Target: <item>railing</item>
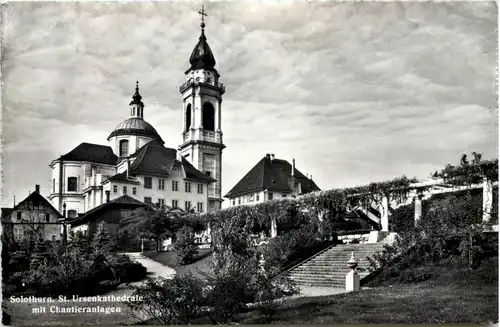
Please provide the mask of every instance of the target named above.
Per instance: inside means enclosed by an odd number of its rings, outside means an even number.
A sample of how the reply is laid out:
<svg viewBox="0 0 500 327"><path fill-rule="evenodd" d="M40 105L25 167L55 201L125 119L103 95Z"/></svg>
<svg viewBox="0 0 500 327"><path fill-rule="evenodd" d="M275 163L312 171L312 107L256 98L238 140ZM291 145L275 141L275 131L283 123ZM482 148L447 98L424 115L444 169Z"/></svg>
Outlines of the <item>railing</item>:
<svg viewBox="0 0 500 327"><path fill-rule="evenodd" d="M190 79L182 84L179 89L181 93L191 86L202 85L212 87L218 89L223 93L225 92L225 87L223 83L217 82L214 81L209 83L209 82L201 80L197 81Z"/></svg>
<svg viewBox="0 0 500 327"><path fill-rule="evenodd" d="M199 136L199 140L210 142L222 143L222 137L220 134L213 131L208 131L202 130L200 135ZM194 140L198 139L197 136L198 131L191 131L191 130L184 133L183 137L183 141L186 142L190 140Z"/></svg>

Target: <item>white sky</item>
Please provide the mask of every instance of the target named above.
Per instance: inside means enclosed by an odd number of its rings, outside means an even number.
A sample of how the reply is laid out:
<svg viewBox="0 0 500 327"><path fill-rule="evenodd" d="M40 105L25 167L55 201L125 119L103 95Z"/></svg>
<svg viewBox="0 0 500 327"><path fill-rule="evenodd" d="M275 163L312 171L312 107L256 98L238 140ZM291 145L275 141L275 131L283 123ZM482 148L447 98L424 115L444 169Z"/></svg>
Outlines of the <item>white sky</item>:
<svg viewBox="0 0 500 327"><path fill-rule="evenodd" d="M480 152L486 158L498 158L498 119L496 85L497 35L497 7L495 2L408 3L386 2L294 2L290 3L210 2L204 6L208 14L206 36L217 61L217 68L226 87L223 103L223 130L226 147L223 154L223 190L224 194L268 152L281 159L296 159L297 169L310 174L322 189L351 186L390 179L402 175L424 177L448 163L457 163L461 153ZM180 85L184 80L184 71L189 67L188 58L199 37L199 2L84 3L12 3L3 7L3 204L12 206L12 193L19 202L39 183L43 195L48 195L50 175L49 162L83 142L106 144L109 133L129 115L129 103L138 79L145 104L145 119L155 127L169 147L178 147L182 127Z"/></svg>

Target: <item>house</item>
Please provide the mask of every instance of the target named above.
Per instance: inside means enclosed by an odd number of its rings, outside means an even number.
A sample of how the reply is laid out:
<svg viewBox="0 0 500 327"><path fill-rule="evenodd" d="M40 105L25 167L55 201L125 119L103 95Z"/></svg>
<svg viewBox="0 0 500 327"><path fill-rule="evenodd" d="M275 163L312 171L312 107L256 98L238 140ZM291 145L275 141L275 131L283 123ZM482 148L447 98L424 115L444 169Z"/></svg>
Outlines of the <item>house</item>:
<svg viewBox="0 0 500 327"><path fill-rule="evenodd" d="M1 219L2 223L2 231L6 237L11 237L17 242L21 242L26 239L30 239L41 238L46 241L60 240L62 236L63 224L63 215L44 197L40 193L40 186L35 184L35 190L26 198L12 208L1 208L2 215Z"/></svg>
<svg viewBox="0 0 500 327"><path fill-rule="evenodd" d="M299 170L295 168L295 159L292 160L292 164L285 160L275 158L274 154L267 154L224 196L229 199L230 206L235 206L245 204L254 204L284 197L300 195L316 191L320 191L320 189L311 178L303 175Z"/></svg>
<svg viewBox="0 0 500 327"><path fill-rule="evenodd" d="M70 222L71 228L71 232L75 233L80 232L84 234L92 234L96 232L100 224L103 223L105 228L109 234L114 236L117 235L122 219L129 217L132 213L135 210L142 207L148 207L148 205L143 202L137 200L128 195L123 195L112 200L110 200L110 195L108 190L106 193L106 202L88 211L84 214L76 219Z"/></svg>

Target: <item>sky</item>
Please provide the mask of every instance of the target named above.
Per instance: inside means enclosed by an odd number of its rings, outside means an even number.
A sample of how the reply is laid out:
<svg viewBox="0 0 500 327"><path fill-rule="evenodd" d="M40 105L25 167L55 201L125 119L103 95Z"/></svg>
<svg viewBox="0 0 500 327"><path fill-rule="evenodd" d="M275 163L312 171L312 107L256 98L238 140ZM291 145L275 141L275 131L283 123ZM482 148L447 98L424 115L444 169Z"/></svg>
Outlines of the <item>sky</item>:
<svg viewBox="0 0 500 327"><path fill-rule="evenodd" d="M311 175L320 188L327 189L360 185L402 176L425 178L448 163L458 163L461 153L479 152L487 159L498 158L498 112L496 74L497 58L497 6L494 2L248 2L206 2L206 36L217 62L216 67L226 88L222 104L222 129L224 137L222 192L226 193L268 152L280 159L296 160L296 166L302 173ZM10 3L2 7L2 206L12 205L14 193L19 203L39 183L42 195L47 196L51 177L50 162L83 142L107 145L106 138L115 127L129 116L129 104L137 79L145 105L144 118L155 127L168 146L176 148L181 142L182 120L180 86L184 81L190 55L200 35L200 2L132 2L124 3L52 2Z"/></svg>

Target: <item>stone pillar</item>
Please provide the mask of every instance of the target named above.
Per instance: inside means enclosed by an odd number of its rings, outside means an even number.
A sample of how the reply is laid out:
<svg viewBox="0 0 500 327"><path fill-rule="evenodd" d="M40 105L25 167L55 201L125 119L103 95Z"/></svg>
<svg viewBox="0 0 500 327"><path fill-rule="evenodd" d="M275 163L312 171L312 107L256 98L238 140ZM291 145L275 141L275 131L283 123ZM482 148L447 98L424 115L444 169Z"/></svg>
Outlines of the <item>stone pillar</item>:
<svg viewBox="0 0 500 327"><path fill-rule="evenodd" d="M347 266L351 269L348 274L347 272L346 279L346 291L349 292L359 291L360 289L360 277L358 273L357 273L355 269L358 265L358 264L354 257L354 253L352 251L351 257L347 264L349 265Z"/></svg>
<svg viewBox="0 0 500 327"><path fill-rule="evenodd" d="M144 241L142 237L141 239L141 253L145 252L144 251Z"/></svg>
<svg viewBox="0 0 500 327"><path fill-rule="evenodd" d="M271 238L275 238L277 235L277 226L276 219L272 218L274 219L271 219Z"/></svg>
<svg viewBox="0 0 500 327"><path fill-rule="evenodd" d="M493 195L492 182L490 181L486 178L484 178L483 181L483 222L487 222L490 220L491 216L493 197Z"/></svg>
<svg viewBox="0 0 500 327"><path fill-rule="evenodd" d="M385 232L389 231L389 210L388 199L386 195L383 195L382 200L381 207L382 205L381 212L381 225L382 229L381 230Z"/></svg>
<svg viewBox="0 0 500 327"><path fill-rule="evenodd" d="M422 196L417 194L414 199L414 220L415 226L418 224L421 218L422 214Z"/></svg>

